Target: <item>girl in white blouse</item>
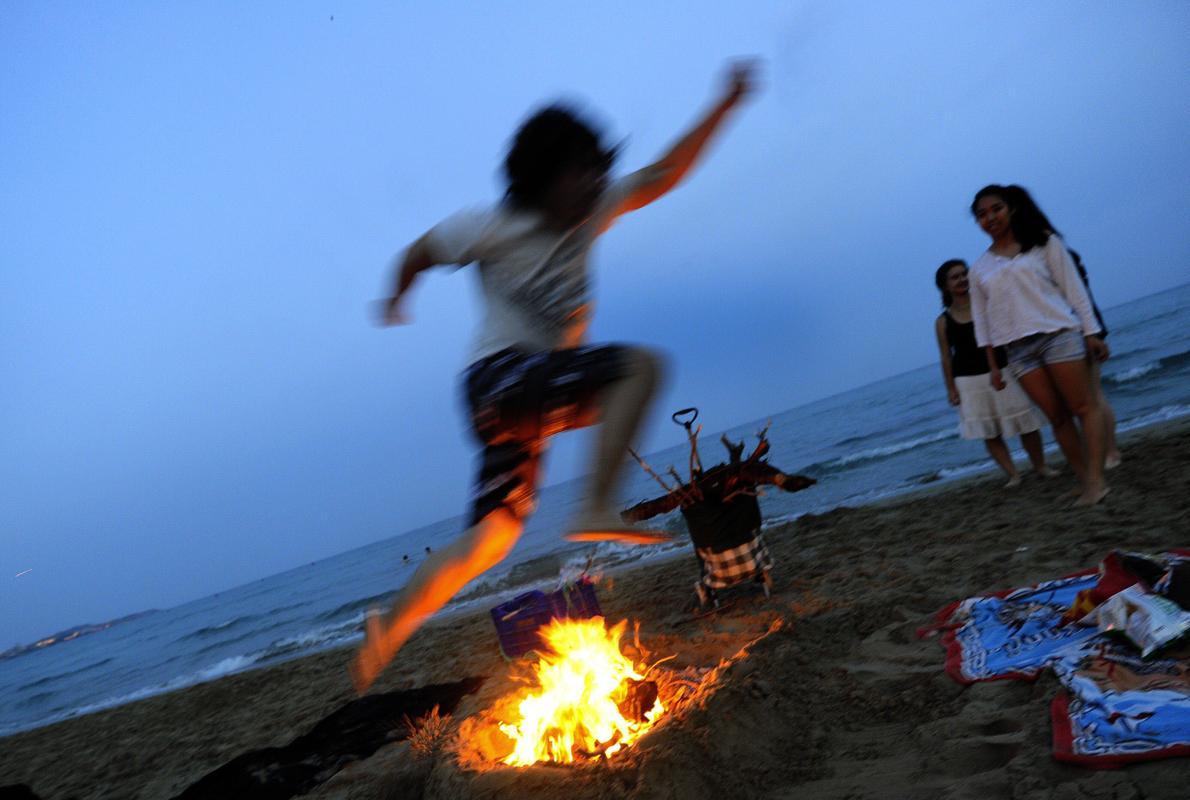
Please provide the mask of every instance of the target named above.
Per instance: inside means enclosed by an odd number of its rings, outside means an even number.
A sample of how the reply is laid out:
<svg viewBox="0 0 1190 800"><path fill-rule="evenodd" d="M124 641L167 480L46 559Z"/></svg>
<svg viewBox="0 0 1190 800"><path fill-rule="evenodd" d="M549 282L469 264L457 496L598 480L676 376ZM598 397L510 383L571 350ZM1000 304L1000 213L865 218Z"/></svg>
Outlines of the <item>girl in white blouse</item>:
<svg viewBox="0 0 1190 800"><path fill-rule="evenodd" d="M1082 486L1076 506L1096 505L1109 491L1103 477L1104 453L1104 420L1095 393L1091 391L1087 356L1102 362L1109 354L1106 343L1093 335L1100 331L1088 294L1064 245L1022 187L991 185L979 190L970 208L978 223L993 240L988 250L970 266L970 294L977 344L987 352L991 384L999 391L1005 384L994 354L995 347L1006 347L1009 368L1052 425L1054 437ZM1086 436L1085 444L1072 418L1077 417Z"/></svg>

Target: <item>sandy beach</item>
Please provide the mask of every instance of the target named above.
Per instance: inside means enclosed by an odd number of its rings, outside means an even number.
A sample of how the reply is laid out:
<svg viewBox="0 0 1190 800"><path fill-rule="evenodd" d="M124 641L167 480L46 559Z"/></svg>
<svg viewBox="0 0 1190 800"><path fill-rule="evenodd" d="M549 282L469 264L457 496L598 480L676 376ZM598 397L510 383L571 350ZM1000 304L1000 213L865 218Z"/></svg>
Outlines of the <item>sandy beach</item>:
<svg viewBox="0 0 1190 800"><path fill-rule="evenodd" d="M325 798L709 798L965 798L1029 800L1183 798L1190 761L1174 758L1103 772L1060 764L1050 757L1049 701L1057 689L1053 678L960 686L943 673L943 652L936 641L916 639L915 631L951 600L1031 583L1092 566L1113 547L1152 551L1190 543L1190 424L1184 420L1123 437L1125 463L1109 475L1114 490L1104 505L1088 510L1068 510L1069 475L1049 481L1028 474L1019 490L1006 491L992 474L867 507L838 510L771 528L766 535L776 561L772 599L750 586L725 592L726 607L716 615L696 619L692 613L695 562L692 554L603 577L597 592L608 619L639 621L641 644L654 655L675 655L668 667L714 669L713 687L676 712L620 758L576 767L476 768L473 745L456 737L474 728L474 719L514 688L486 613L436 621L421 631L371 691L382 693L487 676L480 689L461 698L439 753L419 755L403 739L384 745L368 758L336 766L306 797ZM0 786L24 783L40 798L145 800L176 797L204 776L245 752L285 745L355 698L345 670L351 652L338 649L0 739Z"/></svg>

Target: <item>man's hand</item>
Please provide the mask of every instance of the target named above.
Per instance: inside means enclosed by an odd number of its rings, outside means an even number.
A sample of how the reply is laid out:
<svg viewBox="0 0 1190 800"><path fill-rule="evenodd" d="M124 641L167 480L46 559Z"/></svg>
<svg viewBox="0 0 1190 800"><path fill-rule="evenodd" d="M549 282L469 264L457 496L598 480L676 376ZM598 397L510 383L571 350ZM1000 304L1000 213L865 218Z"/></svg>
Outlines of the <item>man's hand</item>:
<svg viewBox="0 0 1190 800"><path fill-rule="evenodd" d="M378 321L381 326L392 326L409 324L411 321L407 314L405 314L401 307L401 301L402 299L400 295L394 295L384 300L379 302L378 317Z"/></svg>
<svg viewBox="0 0 1190 800"><path fill-rule="evenodd" d="M1088 354L1090 358L1095 361L1102 362L1107 360L1110 355L1110 349L1104 340L1098 336L1094 335L1085 337Z"/></svg>
<svg viewBox="0 0 1190 800"><path fill-rule="evenodd" d="M995 391L1001 391L1006 388L1006 383L1004 380L1000 369L997 368L990 371L990 382Z"/></svg>
<svg viewBox="0 0 1190 800"><path fill-rule="evenodd" d="M638 209L654 201L668 192L684 178L735 105L755 89L756 60L739 60L731 64L723 92L716 101L714 106L661 157L647 169L652 177L634 190L612 214L607 224L618 215Z"/></svg>
<svg viewBox="0 0 1190 800"><path fill-rule="evenodd" d="M950 386L948 389L948 400L951 406L960 406L960 396L955 386Z"/></svg>
<svg viewBox="0 0 1190 800"><path fill-rule="evenodd" d="M730 68L726 97L727 101L733 105L754 92L757 83L756 78L758 70L758 61L754 59L734 61Z"/></svg>

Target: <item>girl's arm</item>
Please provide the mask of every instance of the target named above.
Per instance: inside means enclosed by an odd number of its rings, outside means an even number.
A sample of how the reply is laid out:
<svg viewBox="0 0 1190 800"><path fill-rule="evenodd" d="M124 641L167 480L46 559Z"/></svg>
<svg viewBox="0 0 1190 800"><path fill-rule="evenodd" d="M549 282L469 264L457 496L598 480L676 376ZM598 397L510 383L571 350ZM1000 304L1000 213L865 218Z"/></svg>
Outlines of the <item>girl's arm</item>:
<svg viewBox="0 0 1190 800"><path fill-rule="evenodd" d="M995 348L989 345L984 348L987 361L989 368L989 377L992 387L997 391L1001 391L1006 387L1006 383L1003 379L1003 377L995 355Z"/></svg>
<svg viewBox="0 0 1190 800"><path fill-rule="evenodd" d="M989 380L993 388L997 391L1003 390L1006 385L996 359L994 347L992 346L987 316L987 298L982 286L977 280L969 280L969 290L971 301L971 309L975 330L976 341L978 346L984 347L989 368Z"/></svg>
<svg viewBox="0 0 1190 800"><path fill-rule="evenodd" d="M1108 349L1103 340L1093 335L1103 330L1095 315L1093 305L1084 283L1078 274L1077 269L1062 240L1055 234L1051 234L1045 245L1045 260L1052 279L1079 319L1089 352L1097 360L1102 361L1108 357Z"/></svg>
<svg viewBox="0 0 1190 800"><path fill-rule="evenodd" d="M959 405L959 397L954 379L949 344L944 317L940 314L935 323L935 330L939 351L941 365L949 402L953 406Z"/></svg>

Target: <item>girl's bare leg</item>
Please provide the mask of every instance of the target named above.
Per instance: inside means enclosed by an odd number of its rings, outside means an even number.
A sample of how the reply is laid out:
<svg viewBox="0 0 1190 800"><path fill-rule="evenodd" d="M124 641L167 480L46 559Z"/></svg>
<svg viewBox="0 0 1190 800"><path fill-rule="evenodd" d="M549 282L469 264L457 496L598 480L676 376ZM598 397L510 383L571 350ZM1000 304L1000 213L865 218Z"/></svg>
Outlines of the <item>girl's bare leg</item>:
<svg viewBox="0 0 1190 800"><path fill-rule="evenodd" d="M1102 386L1101 363L1092 359L1089 363L1089 377L1092 390L1103 415L1105 438L1104 444L1105 462L1105 469L1113 469L1121 463L1122 458L1117 444L1116 433L1117 422L1114 410L1107 399Z"/></svg>
<svg viewBox="0 0 1190 800"><path fill-rule="evenodd" d="M1020 435L1021 443L1028 456L1034 471L1046 478L1056 477L1059 473L1048 466L1045 460L1043 444L1040 431L1033 431Z"/></svg>
<svg viewBox="0 0 1190 800"><path fill-rule="evenodd" d="M1043 367L1029 372L1019 377L1018 381L1032 401L1036 404L1051 423L1054 437L1076 477L1085 488L1084 473L1084 456L1082 442L1078 431L1047 368Z"/></svg>
<svg viewBox="0 0 1190 800"><path fill-rule="evenodd" d="M984 440L987 451L1009 478L1005 488L1014 488L1020 485L1020 477L1006 445L1002 437L998 436Z"/></svg>
<svg viewBox="0 0 1190 800"><path fill-rule="evenodd" d="M1075 506L1089 506L1100 502L1109 491L1103 476L1105 449L1105 434L1104 417L1091 388L1087 363L1083 360L1046 365L1044 369L1049 374L1064 405L1081 422L1086 445L1086 459L1082 493L1076 502Z"/></svg>

